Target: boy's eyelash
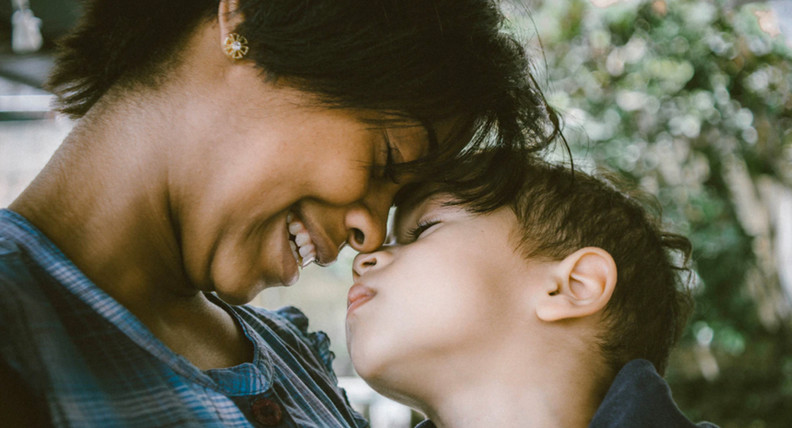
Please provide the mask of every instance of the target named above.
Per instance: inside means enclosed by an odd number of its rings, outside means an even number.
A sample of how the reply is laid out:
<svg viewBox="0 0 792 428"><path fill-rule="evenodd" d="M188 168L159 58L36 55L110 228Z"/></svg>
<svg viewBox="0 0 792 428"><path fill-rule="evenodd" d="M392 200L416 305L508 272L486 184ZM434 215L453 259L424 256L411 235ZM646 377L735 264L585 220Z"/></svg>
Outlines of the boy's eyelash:
<svg viewBox="0 0 792 428"><path fill-rule="evenodd" d="M429 228L439 223L439 220L428 220L420 222L415 226L407 231L406 235L409 241L407 242L412 242L418 239L421 234Z"/></svg>

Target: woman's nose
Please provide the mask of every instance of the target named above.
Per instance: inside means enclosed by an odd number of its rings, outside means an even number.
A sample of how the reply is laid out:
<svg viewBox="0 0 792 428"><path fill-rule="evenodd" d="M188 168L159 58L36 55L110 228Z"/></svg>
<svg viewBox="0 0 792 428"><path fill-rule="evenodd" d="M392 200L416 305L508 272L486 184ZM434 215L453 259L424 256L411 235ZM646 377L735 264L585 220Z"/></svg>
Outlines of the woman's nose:
<svg viewBox="0 0 792 428"><path fill-rule="evenodd" d="M383 243L385 238L389 211L397 186L391 186L386 189L378 189L369 193L362 202L352 207L346 212L344 222L348 232L347 241L356 251L363 253L369 253L378 249Z"/></svg>
<svg viewBox="0 0 792 428"><path fill-rule="evenodd" d="M385 236L386 220L380 219L377 215L370 213L368 209L363 207L347 212L346 219L346 228L348 232L347 241L352 248L361 253L369 253L376 250L384 241Z"/></svg>

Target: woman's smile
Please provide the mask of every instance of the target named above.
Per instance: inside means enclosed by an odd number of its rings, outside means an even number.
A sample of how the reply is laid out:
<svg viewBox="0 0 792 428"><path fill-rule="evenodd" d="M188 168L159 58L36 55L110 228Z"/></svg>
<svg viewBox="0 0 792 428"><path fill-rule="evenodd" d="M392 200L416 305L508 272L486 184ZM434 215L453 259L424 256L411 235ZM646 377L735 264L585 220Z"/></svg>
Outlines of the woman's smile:
<svg viewBox="0 0 792 428"><path fill-rule="evenodd" d="M291 285L299 279L299 270L313 263L323 266L331 265L337 258L338 252L344 243L336 244L324 233L319 224L312 223L304 213L297 207L293 207L286 215L286 226L289 251L294 262L294 266L288 266L283 270L291 275L284 285Z"/></svg>
<svg viewBox="0 0 792 428"><path fill-rule="evenodd" d="M307 229L300 219L290 212L287 216L287 222L290 244L290 248L297 264L303 268L316 260L316 248Z"/></svg>

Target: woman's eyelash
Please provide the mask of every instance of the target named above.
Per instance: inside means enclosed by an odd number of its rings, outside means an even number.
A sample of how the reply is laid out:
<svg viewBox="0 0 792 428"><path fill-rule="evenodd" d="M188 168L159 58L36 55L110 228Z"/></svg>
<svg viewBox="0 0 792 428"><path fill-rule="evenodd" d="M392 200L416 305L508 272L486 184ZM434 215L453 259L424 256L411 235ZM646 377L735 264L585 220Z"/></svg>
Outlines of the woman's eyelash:
<svg viewBox="0 0 792 428"><path fill-rule="evenodd" d="M372 165L372 176L377 178L388 179L395 182L395 175L393 169L396 164L394 161L392 150L393 151L392 147L388 144L385 149L386 155L386 161L384 165Z"/></svg>
<svg viewBox="0 0 792 428"><path fill-rule="evenodd" d="M394 173L393 168L395 164L393 157L393 149L389 141L387 143L387 156L386 163L384 169L384 175L391 180L395 180L395 176Z"/></svg>
<svg viewBox="0 0 792 428"><path fill-rule="evenodd" d="M435 225L441 222L438 220L430 220L419 222L416 226L412 228L407 231L406 235L410 243L411 242L417 240L424 231Z"/></svg>
<svg viewBox="0 0 792 428"><path fill-rule="evenodd" d="M387 132L384 133L384 138L386 146L386 162L382 170L382 175L386 178L390 179L391 181L395 181L395 175L393 169L395 165L393 154L393 147L389 138Z"/></svg>

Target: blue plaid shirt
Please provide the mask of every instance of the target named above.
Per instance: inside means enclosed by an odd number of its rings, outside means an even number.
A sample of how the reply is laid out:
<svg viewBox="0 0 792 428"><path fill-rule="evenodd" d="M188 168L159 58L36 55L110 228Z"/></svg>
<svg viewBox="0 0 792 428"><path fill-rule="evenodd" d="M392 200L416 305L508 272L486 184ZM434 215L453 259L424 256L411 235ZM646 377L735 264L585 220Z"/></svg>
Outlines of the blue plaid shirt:
<svg viewBox="0 0 792 428"><path fill-rule="evenodd" d="M50 241L24 218L8 210L0 210L0 362L4 370L21 379L35 403L54 426L105 427L155 427L170 426L221 427L363 427L369 424L351 408L332 371L328 338L322 333L307 333L308 321L296 308L285 308L274 312L248 306L231 306L210 295L215 302L234 316L255 348L254 361L227 368L202 371L164 345L128 310L96 286Z"/></svg>

